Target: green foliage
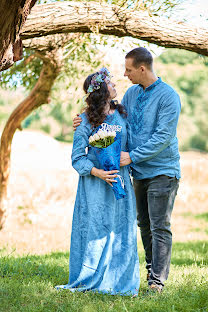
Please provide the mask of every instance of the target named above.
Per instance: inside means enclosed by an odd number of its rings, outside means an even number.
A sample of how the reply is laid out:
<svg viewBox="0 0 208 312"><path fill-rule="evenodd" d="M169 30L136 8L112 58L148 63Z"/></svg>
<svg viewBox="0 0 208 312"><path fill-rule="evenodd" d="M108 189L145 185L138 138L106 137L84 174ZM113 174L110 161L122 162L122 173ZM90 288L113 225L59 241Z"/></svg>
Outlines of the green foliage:
<svg viewBox="0 0 208 312"><path fill-rule="evenodd" d="M65 48L65 58L63 68L53 87L50 104L38 110L30 115L22 124L23 128L31 127L35 129L41 129L52 135L59 140L71 141L73 133L72 128L72 117L82 108L82 95L83 97L82 84L85 77L91 72L95 71L99 67L103 60L101 49L106 46L110 49L111 47L122 46L124 50L133 48L141 43L139 40L131 39L131 47L128 40L128 48L125 39L117 38L113 36L105 36L93 34L78 34L75 38L69 41ZM183 139L180 148L184 150L191 148L197 148L201 150L208 151L208 145L207 141L208 131L207 121L208 111L206 95L207 91L208 59L192 52L174 49L168 49L156 59L156 63L160 65L157 71L162 76L163 80L173 86L180 94L182 101L182 108L181 121L179 125L179 132ZM2 74L3 81L0 82L0 86L10 89L17 89L22 86L29 91L33 88L39 77L42 64L41 60L35 57L31 62L24 63L35 51L24 49L24 58ZM130 1L120 0L103 0L104 3L120 5L120 9L138 9L148 10L149 14L162 15L168 16L177 9L178 4L182 4L180 0L145 0L147 1L139 0ZM4 110L6 103L2 99L0 102L0 122L2 125L8 116L8 111ZM48 3L55 2L55 0L40 0L39 3Z"/></svg>
<svg viewBox="0 0 208 312"><path fill-rule="evenodd" d="M9 116L8 114L4 112L0 112L0 124L4 122Z"/></svg>
<svg viewBox="0 0 208 312"><path fill-rule="evenodd" d="M208 85L207 81L208 73L208 57L203 57L195 53L176 49L168 49L156 59L156 64L158 68L157 73L162 76L163 80L173 86L180 95L182 104L182 113L179 122L179 129L178 133L180 138L180 146L182 150L197 149L208 152L208 143L207 139L208 135L208 127L207 122L208 118L207 95L207 89Z"/></svg>
<svg viewBox="0 0 208 312"><path fill-rule="evenodd" d="M33 112L32 114L23 121L22 126L24 128L28 128L35 120L35 122L41 119L40 118L40 117L38 112Z"/></svg>
<svg viewBox="0 0 208 312"><path fill-rule="evenodd" d="M172 260L169 278L162 294L147 295L147 291L145 263L143 253L143 249L140 242L138 249L140 257L140 262L141 284L138 298L103 295L89 292L83 293L71 293L68 291L59 291L55 290L54 286L60 284L68 283L68 265L69 253L57 252L42 256L34 255L21 256L15 255L6 255L6 250L1 250L0 267L0 301L1 299L0 311L20 312L22 311L45 312L61 312L65 311L76 312L124 312L128 311L137 312L165 311L170 312L204 312L208 310L208 261L207 242L199 241L201 242L179 243L173 244Z"/></svg>
<svg viewBox="0 0 208 312"><path fill-rule="evenodd" d="M207 137L202 137L199 132L198 134L191 136L190 140L189 141L189 146L194 149L197 149L203 151L208 151L207 146Z"/></svg>
<svg viewBox="0 0 208 312"><path fill-rule="evenodd" d="M23 59L17 62L11 67L7 70L2 72L2 81L0 82L0 86L7 88L15 89L19 87L20 85L24 87L29 90L33 88L39 77L42 65L42 61L38 58L35 58L30 62L26 65L25 60L35 52L28 49L24 49L23 54Z"/></svg>
<svg viewBox="0 0 208 312"><path fill-rule="evenodd" d="M132 1L126 0L116 0L108 1L110 0L106 0L102 2L106 2L110 4L114 4L120 6L121 9L131 9L149 11L147 12L151 15L162 15L168 17L170 17L173 12L176 12L177 6L186 0L130 0Z"/></svg>
<svg viewBox="0 0 208 312"><path fill-rule="evenodd" d="M145 0L147 1L140 0L136 0L138 1L133 1L137 4L138 8L140 8L144 7L145 8L143 9L148 11L150 15L163 16L170 17L172 14L177 12L177 6L186 0L157 0L159 1L151 0Z"/></svg>
<svg viewBox="0 0 208 312"><path fill-rule="evenodd" d="M170 14L177 6L183 2L185 2L185 0L130 0L132 1L126 0L85 0L85 4L87 2L93 2L106 3L110 5L113 4L119 6L120 6L121 9L126 8L124 9L131 8L147 10L153 14L156 15L160 14L169 13ZM75 1L73 0L39 0L36 4L41 4L52 3L60 1ZM78 2L82 2L82 0L75 0Z"/></svg>
<svg viewBox="0 0 208 312"><path fill-rule="evenodd" d="M38 58L34 58L34 60L25 65L25 61L30 55L34 53L32 50L25 49L23 53L23 60L17 62L10 68L2 73L2 83L0 80L0 86L12 88L16 88L21 85L25 87L26 89L31 90L34 86L39 76L42 64L42 61ZM73 74L76 73L76 65L73 63L78 60L86 61L89 65L91 63L93 68L93 57L95 54L95 49L94 52L92 48L96 46L95 37L92 35L81 34L79 40L71 40L68 46L68 51L66 48L66 55L68 52L70 57L66 57L65 62L64 70L62 72ZM181 0L144 0L135 0L131 1L123 0L102 0L109 4L114 4L119 5L121 9L126 8L134 9L147 10L151 14L157 15L166 13L167 14L171 13L180 3L181 5ZM67 1L65 0L39 0L36 4L42 4L51 3L59 1ZM101 37L102 45L107 43L106 35ZM73 53L69 53L72 46L77 48L73 50ZM90 2L93 0L87 0L84 2ZM100 3L100 0L96 1Z"/></svg>
<svg viewBox="0 0 208 312"><path fill-rule="evenodd" d="M68 44L66 44L65 49L65 55L63 69L61 73L57 79L62 79L65 74L70 74L74 78L78 76L77 62L82 61L83 65L87 65L93 68L97 67L99 63L95 56L97 52L96 41L96 37L91 34L79 34L78 36L70 40ZM2 72L2 81L0 81L0 86L7 88L11 88L15 89L21 85L28 90L32 89L39 78L42 65L42 60L36 57L34 57L31 61L27 63L26 60L34 54L34 51L29 49L24 49L23 55L23 59L17 62L11 67L7 70Z"/></svg>
<svg viewBox="0 0 208 312"><path fill-rule="evenodd" d="M204 64L206 67L208 64L208 58L196 53L187 51L185 50L172 49L168 49L158 57L158 60L162 62L163 64L167 64L174 63L179 65L198 64Z"/></svg>
<svg viewBox="0 0 208 312"><path fill-rule="evenodd" d="M35 129L41 129L46 132L51 134L57 139L65 141L72 141L72 118L71 114L72 106L76 104L78 111L82 104L82 98L79 93L82 88L80 84L80 77L86 77L89 72L94 70L100 65L102 58L102 53L97 49L97 44L106 44L105 37L99 38L92 34L77 34L65 47L63 68L52 89L51 102L46 109L40 108L34 112L23 121L22 126L24 128L31 127ZM18 89L20 85L29 91L33 88L39 77L42 65L42 61L36 57L32 59L32 61L25 65L25 60L35 52L25 48L24 55L24 59L18 62L12 67L3 73L3 80L1 84L4 88L11 89ZM6 116L5 113L0 111L0 122L4 120ZM6 102L1 102L2 106L4 106ZM44 121L49 117L50 121ZM56 125L54 131L54 121ZM66 89L67 91L67 98L66 95Z"/></svg>

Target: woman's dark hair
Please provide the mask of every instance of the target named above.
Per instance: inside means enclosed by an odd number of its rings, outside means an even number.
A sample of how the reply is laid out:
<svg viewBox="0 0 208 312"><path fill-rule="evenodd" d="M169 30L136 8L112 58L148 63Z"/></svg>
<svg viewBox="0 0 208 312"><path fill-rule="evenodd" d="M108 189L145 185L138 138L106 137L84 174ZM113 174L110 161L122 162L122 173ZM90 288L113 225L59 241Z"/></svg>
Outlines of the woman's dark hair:
<svg viewBox="0 0 208 312"><path fill-rule="evenodd" d="M128 54L124 57L127 59L128 58L132 58L133 60L133 65L136 69L137 68L142 64L145 64L151 71L153 64L153 58L151 54L147 49L143 47L138 47L140 48L136 48L127 53Z"/></svg>
<svg viewBox="0 0 208 312"><path fill-rule="evenodd" d="M86 99L86 106L84 110L88 118L89 122L92 126L94 128L98 127L105 119L107 115L104 112L105 107L108 100L110 96L107 85L105 81L104 81L100 83L100 88L90 93L89 94ZM127 115L124 109L123 105L120 104L116 101L111 100L110 105L110 109L116 109L120 112L119 113L125 116ZM96 73L89 75L84 82L83 87L84 90L86 94L92 78Z"/></svg>

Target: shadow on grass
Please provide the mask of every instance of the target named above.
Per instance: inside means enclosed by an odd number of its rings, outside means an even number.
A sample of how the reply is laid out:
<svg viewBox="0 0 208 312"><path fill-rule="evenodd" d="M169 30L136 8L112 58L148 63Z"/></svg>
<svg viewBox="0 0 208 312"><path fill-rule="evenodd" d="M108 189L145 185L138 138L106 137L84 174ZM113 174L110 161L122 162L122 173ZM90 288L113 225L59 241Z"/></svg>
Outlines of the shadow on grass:
<svg viewBox="0 0 208 312"><path fill-rule="evenodd" d="M17 255L1 256L0 261L0 277L4 277L7 276L11 277L16 275L29 276L37 276L42 277L45 279L57 279L57 283L62 282L68 278L68 271L69 253L59 252L54 252L49 254L43 255L31 255L19 256ZM173 265L182 266L187 265L185 266L195 265L200 266L208 264L208 241L197 241L195 242L179 242L173 243L171 262ZM140 255L140 264L145 264L144 255Z"/></svg>
<svg viewBox="0 0 208 312"><path fill-rule="evenodd" d="M2 256L0 259L0 278L8 277L12 278L35 278L39 279L43 278L46 280L51 281L55 279L59 282L63 281L63 278L66 282L68 278L68 265L69 253L57 252L52 252L54 253L43 255L37 255L15 256Z"/></svg>
<svg viewBox="0 0 208 312"><path fill-rule="evenodd" d="M4 256L0 257L0 296L1 306L0 311L24 311L77 312L105 312L112 311L121 312L130 311L134 312L161 311L202 311L206 311L208 299L207 283L204 279L204 275L202 271L201 266L208 263L207 242L189 242L187 243L174 243L172 257L172 269L173 273L165 288L164 293L160 296L146 296L146 282L143 277L138 299L133 299L129 297L115 296L87 293L71 293L67 291L58 291L54 289L54 285L67 283L68 279L68 269L69 253L55 252L46 255ZM182 277L185 265L187 267L186 278ZM180 276L176 279L173 278L178 274ZM142 265L143 267L144 261L142 256ZM194 263L194 268L191 267Z"/></svg>

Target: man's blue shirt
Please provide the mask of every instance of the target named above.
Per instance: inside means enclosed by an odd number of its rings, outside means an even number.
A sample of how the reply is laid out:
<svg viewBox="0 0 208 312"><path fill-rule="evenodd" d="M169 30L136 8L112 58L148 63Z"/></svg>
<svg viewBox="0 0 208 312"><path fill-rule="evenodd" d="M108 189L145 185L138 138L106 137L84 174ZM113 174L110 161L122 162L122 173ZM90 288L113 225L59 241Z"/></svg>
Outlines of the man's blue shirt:
<svg viewBox="0 0 208 312"><path fill-rule="evenodd" d="M139 180L141 179L152 178L159 175L166 175L172 177L180 178L180 169L178 143L176 129L181 108L180 99L175 90L159 78L158 80L144 90L141 85L134 85L128 89L123 98L122 103L125 107L128 115L128 146L130 153L132 173L134 178Z"/></svg>

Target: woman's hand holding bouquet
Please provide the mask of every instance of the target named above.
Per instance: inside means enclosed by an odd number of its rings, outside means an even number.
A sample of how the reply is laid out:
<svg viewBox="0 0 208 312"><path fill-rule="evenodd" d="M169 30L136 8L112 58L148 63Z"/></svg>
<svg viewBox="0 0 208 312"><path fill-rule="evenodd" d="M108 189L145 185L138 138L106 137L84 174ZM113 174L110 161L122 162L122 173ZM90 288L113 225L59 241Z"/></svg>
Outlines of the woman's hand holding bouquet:
<svg viewBox="0 0 208 312"><path fill-rule="evenodd" d="M117 135L115 131L108 131L99 129L99 131L89 138L89 143L95 154L103 170L98 169L94 168L92 169L91 174L92 174L104 180L113 187L113 189L116 199L123 198L126 194L124 190L124 181L121 176L117 174L119 172L120 166L121 143L121 139L119 135ZM116 173L113 176L112 173ZM111 174L108 172L111 171Z"/></svg>
<svg viewBox="0 0 208 312"><path fill-rule="evenodd" d="M109 185L113 187L112 182L117 182L114 178L118 177L117 176L118 171L119 172L118 170L106 171L102 169L98 169L94 167L93 167L91 171L91 174L103 180L109 184Z"/></svg>

